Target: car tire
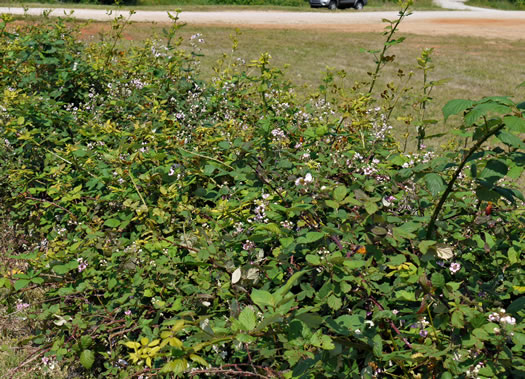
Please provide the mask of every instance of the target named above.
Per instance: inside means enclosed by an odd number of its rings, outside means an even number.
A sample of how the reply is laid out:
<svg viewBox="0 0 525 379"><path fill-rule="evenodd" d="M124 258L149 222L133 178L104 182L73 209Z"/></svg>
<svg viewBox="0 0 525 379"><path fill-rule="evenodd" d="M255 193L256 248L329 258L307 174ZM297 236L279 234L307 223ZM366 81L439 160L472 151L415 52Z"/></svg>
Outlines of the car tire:
<svg viewBox="0 0 525 379"><path fill-rule="evenodd" d="M332 0L328 5L328 9L333 11L337 9L337 4L335 0Z"/></svg>
<svg viewBox="0 0 525 379"><path fill-rule="evenodd" d="M354 5L356 6L354 6L356 10L362 10L364 6L362 2L360 1L359 1Z"/></svg>

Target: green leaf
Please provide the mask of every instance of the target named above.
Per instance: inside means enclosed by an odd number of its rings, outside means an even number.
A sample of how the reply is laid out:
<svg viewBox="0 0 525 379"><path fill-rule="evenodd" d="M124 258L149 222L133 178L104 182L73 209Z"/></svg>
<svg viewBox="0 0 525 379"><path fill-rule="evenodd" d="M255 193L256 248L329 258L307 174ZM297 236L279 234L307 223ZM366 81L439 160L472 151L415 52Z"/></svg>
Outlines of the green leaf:
<svg viewBox="0 0 525 379"><path fill-rule="evenodd" d="M375 202L371 201L367 201L364 205L366 211L370 216L379 210L379 208Z"/></svg>
<svg viewBox="0 0 525 379"><path fill-rule="evenodd" d="M497 201L500 197L501 196L497 193L484 186L478 186L475 192L478 199L484 201L489 201L493 202Z"/></svg>
<svg viewBox="0 0 525 379"><path fill-rule="evenodd" d="M401 291L397 291L396 294L395 298L398 300L407 301L416 301L415 294L416 293L405 290L399 290Z"/></svg>
<svg viewBox="0 0 525 379"><path fill-rule="evenodd" d="M401 227L394 227L392 231L393 235L396 240L411 239L415 238L416 236L411 232L406 230Z"/></svg>
<svg viewBox="0 0 525 379"><path fill-rule="evenodd" d="M327 300L327 305L335 311L336 311L340 309L342 305L342 302L340 298L334 295L330 295Z"/></svg>
<svg viewBox="0 0 525 379"><path fill-rule="evenodd" d="M14 287L17 291L24 288L25 287L30 283L30 280L26 279L19 279L14 283Z"/></svg>
<svg viewBox="0 0 525 379"><path fill-rule="evenodd" d="M305 257L305 258L307 262L315 266L321 265L320 264L320 257L317 255L310 254Z"/></svg>
<svg viewBox="0 0 525 379"><path fill-rule="evenodd" d="M334 191L334 200L338 202L339 204L346 196L348 191L346 187L344 186L338 186Z"/></svg>
<svg viewBox="0 0 525 379"><path fill-rule="evenodd" d="M80 339L80 344L83 349L87 349L92 343L92 337L88 335L82 335Z"/></svg>
<svg viewBox="0 0 525 379"><path fill-rule="evenodd" d="M374 355L377 357L381 356L383 351L383 344L382 339L380 334L376 334L372 339L372 344Z"/></svg>
<svg viewBox="0 0 525 379"><path fill-rule="evenodd" d="M319 240L325 236L325 234L320 232L308 232L305 237L306 242L304 243L311 243L315 242Z"/></svg>
<svg viewBox="0 0 525 379"><path fill-rule="evenodd" d="M436 241L428 240L424 240L419 243L418 247L420 250L422 254L426 254L430 247L436 244L437 243Z"/></svg>
<svg viewBox="0 0 525 379"><path fill-rule="evenodd" d="M433 196L436 196L443 191L446 187L441 176L435 173L430 173L425 175L424 179L428 189Z"/></svg>
<svg viewBox="0 0 525 379"><path fill-rule="evenodd" d="M277 306L281 305L284 299L285 294L286 295L301 277L305 274L311 270L302 270L304 271L297 272L292 275L288 280L285 285L278 289L275 293L275 297L276 299L282 296L283 300L282 298L277 304Z"/></svg>
<svg viewBox="0 0 525 379"><path fill-rule="evenodd" d="M497 138L501 141L507 145L512 147L524 149L525 147L525 143L519 138L513 134L502 131L501 132L497 134Z"/></svg>
<svg viewBox="0 0 525 379"><path fill-rule="evenodd" d="M339 204L335 201L331 200L325 200L326 207L327 206L331 208L336 209L338 209L339 208Z"/></svg>
<svg viewBox="0 0 525 379"><path fill-rule="evenodd" d="M270 292L263 290L253 289L250 297L253 302L258 305L262 307L265 306L275 306L276 302L273 296Z"/></svg>
<svg viewBox="0 0 525 379"><path fill-rule="evenodd" d="M120 224L120 220L112 218L107 220L104 223L104 225L111 228L115 228L119 226Z"/></svg>
<svg viewBox="0 0 525 379"><path fill-rule="evenodd" d="M488 102L486 103L478 104L466 114L465 119L465 125L470 126L477 122L480 118L486 116L490 113L509 113L513 110L507 106L498 103L492 102Z"/></svg>
<svg viewBox="0 0 525 379"><path fill-rule="evenodd" d="M279 226L275 223L269 223L267 224L261 224L256 227L255 230L265 230L271 232L275 234L281 234L281 230Z"/></svg>
<svg viewBox="0 0 525 379"><path fill-rule="evenodd" d="M238 318L245 330L250 331L254 329L256 325L256 317L255 313L252 308L248 307L245 307L241 313L240 313Z"/></svg>
<svg viewBox="0 0 525 379"><path fill-rule="evenodd" d="M479 178L484 180L491 184L493 184L506 175L508 171L508 167L502 160L491 159L487 163L480 175Z"/></svg>
<svg viewBox="0 0 525 379"><path fill-rule="evenodd" d="M452 325L458 328L462 328L464 324L464 316L462 312L455 310L457 311L453 312L451 319Z"/></svg>
<svg viewBox="0 0 525 379"><path fill-rule="evenodd" d="M508 130L520 133L525 133L525 119L520 117L514 116L504 116L503 121Z"/></svg>
<svg viewBox="0 0 525 379"><path fill-rule="evenodd" d="M349 268L350 269L357 269L362 267L366 265L366 261L362 260L350 260L348 259L343 262L343 265Z"/></svg>
<svg viewBox="0 0 525 379"><path fill-rule="evenodd" d="M218 143L218 145L221 149L226 150L230 148L230 143L227 141L222 141Z"/></svg>
<svg viewBox="0 0 525 379"><path fill-rule="evenodd" d="M85 351L84 349L80 355L80 362L84 368L89 370L91 368L94 363L95 359L95 355L93 351L86 349Z"/></svg>
<svg viewBox="0 0 525 379"><path fill-rule="evenodd" d="M444 287L445 283L445 277L440 273L433 273L431 277L431 279L432 285L438 288Z"/></svg>
<svg viewBox="0 0 525 379"><path fill-rule="evenodd" d="M53 266L53 271L58 274L61 275L68 273L72 268L68 265L55 265L57 266Z"/></svg>
<svg viewBox="0 0 525 379"><path fill-rule="evenodd" d="M204 167L203 174L206 176L211 176L216 169L216 167L208 164Z"/></svg>
<svg viewBox="0 0 525 379"><path fill-rule="evenodd" d="M463 112L467 109L473 106L474 102L470 100L459 99L455 99L450 101L444 106L442 110L444 117L444 121L446 122L449 116L458 114Z"/></svg>
<svg viewBox="0 0 525 379"><path fill-rule="evenodd" d="M515 300L508 306L507 311L507 312L512 313L517 313L521 311L523 313L524 313L525 307L525 297L523 296Z"/></svg>

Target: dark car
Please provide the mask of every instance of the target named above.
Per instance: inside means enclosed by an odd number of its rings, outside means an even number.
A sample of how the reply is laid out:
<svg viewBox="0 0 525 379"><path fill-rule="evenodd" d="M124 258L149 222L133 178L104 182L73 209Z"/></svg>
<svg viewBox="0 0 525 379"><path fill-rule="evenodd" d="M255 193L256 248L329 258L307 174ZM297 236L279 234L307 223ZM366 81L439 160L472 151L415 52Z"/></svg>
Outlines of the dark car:
<svg viewBox="0 0 525 379"><path fill-rule="evenodd" d="M352 7L358 10L361 10L367 4L367 0L309 0L311 8L315 8L326 7L330 9L330 10L334 10L338 8L342 9L345 8Z"/></svg>

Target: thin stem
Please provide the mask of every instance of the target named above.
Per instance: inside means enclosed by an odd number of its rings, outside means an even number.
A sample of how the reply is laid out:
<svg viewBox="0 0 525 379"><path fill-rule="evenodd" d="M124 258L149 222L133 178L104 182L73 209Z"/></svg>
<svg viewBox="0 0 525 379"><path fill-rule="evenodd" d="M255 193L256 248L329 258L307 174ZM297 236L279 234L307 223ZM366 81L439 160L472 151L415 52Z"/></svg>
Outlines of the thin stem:
<svg viewBox="0 0 525 379"><path fill-rule="evenodd" d="M383 49L377 61L376 67L375 71L372 76L372 81L369 89L367 94L371 94L376 82L380 70L385 60L385 56L386 52L391 45L389 45L399 25L403 19L407 14L408 9L412 3L409 2L399 13L398 19L393 23L391 23L391 30L383 47Z"/></svg>
<svg viewBox="0 0 525 379"><path fill-rule="evenodd" d="M147 207L147 204L144 199L135 181L131 172L129 172L129 176L135 189L141 200L143 204Z"/></svg>
<svg viewBox="0 0 525 379"><path fill-rule="evenodd" d="M453 176L449 182L445 191L441 197L433 213L427 229L426 239L431 239L432 234L434 230L437 219L445 202L452 191L455 183L461 172L471 156L479 149L484 142L497 133L506 125L500 124L491 131L489 132L474 145L470 149L464 157L462 161L456 170Z"/></svg>
<svg viewBox="0 0 525 379"><path fill-rule="evenodd" d="M388 320L391 327L402 340L409 349L413 349L411 345L406 338L402 336L401 332L399 330L395 325L392 320ZM370 300L382 311L385 309L371 296L370 295Z"/></svg>
<svg viewBox="0 0 525 379"><path fill-rule="evenodd" d="M216 162L232 170L233 170L233 167L217 159L204 155L194 152L187 150L181 147L179 147L179 149L189 154L191 154L199 157L204 158L208 160Z"/></svg>

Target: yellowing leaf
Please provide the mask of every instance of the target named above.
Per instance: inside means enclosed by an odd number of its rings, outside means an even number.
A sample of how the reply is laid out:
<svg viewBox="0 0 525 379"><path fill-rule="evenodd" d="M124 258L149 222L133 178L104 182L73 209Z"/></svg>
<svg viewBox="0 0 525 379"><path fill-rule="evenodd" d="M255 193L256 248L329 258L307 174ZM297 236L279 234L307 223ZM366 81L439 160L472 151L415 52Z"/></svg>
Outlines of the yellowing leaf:
<svg viewBox="0 0 525 379"><path fill-rule="evenodd" d="M175 374L176 375L183 373L186 369L187 369L188 365L187 361L184 359L178 359L167 363L167 364L162 367L161 372L164 373L170 372Z"/></svg>
<svg viewBox="0 0 525 379"><path fill-rule="evenodd" d="M184 320L177 320L175 324L173 325L172 330L175 333L184 328Z"/></svg>
<svg viewBox="0 0 525 379"><path fill-rule="evenodd" d="M195 354L190 354L189 358L193 361L201 365L202 366L207 367L209 366L206 360L205 360L201 357Z"/></svg>
<svg viewBox="0 0 525 379"><path fill-rule="evenodd" d="M525 292L525 286L513 286L513 289L518 292L520 293L520 294Z"/></svg>
<svg viewBox="0 0 525 379"><path fill-rule="evenodd" d="M129 355L130 359L134 362L132 363L137 363L139 359L139 358L138 354L134 353L130 353Z"/></svg>
<svg viewBox="0 0 525 379"><path fill-rule="evenodd" d="M149 342L149 339L145 337L143 337L143 339L142 337L140 341L142 345L142 346L146 346Z"/></svg>
<svg viewBox="0 0 525 379"><path fill-rule="evenodd" d="M160 340L158 339L156 339L152 341L148 344L148 347L153 347L159 344Z"/></svg>
<svg viewBox="0 0 525 379"><path fill-rule="evenodd" d="M183 344L178 338L174 337L173 337L169 339L169 342L170 346L180 348L182 348Z"/></svg>
<svg viewBox="0 0 525 379"><path fill-rule="evenodd" d="M154 357L161 348L161 346L157 346L153 348L152 348L149 353L149 355L153 357L153 355Z"/></svg>
<svg viewBox="0 0 525 379"><path fill-rule="evenodd" d="M126 341L128 342L123 342L124 345L129 348L135 349L135 350L139 348L140 346L141 345L137 342L131 341Z"/></svg>

